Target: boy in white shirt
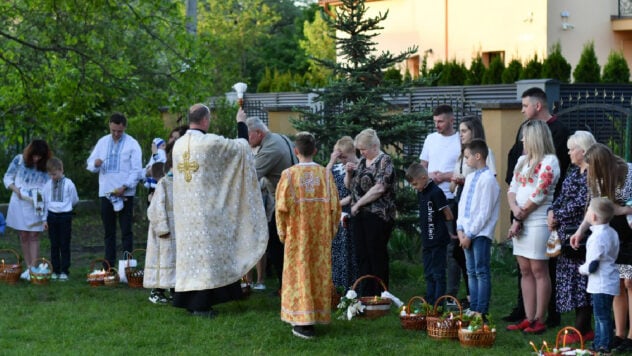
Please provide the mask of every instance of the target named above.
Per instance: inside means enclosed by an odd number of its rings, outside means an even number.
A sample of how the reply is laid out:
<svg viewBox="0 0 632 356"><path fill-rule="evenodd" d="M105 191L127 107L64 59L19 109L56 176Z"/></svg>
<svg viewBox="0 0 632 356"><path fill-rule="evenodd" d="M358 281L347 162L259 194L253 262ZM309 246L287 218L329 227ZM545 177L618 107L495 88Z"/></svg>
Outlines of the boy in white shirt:
<svg viewBox="0 0 632 356"><path fill-rule="evenodd" d="M590 228L592 232L586 243L586 262L579 267L579 272L584 275L588 275L587 291L592 297L595 326L595 337L591 349L602 354L609 354L613 337L612 307L613 297L619 294L620 288L619 273L615 263L619 250L619 238L617 232L608 225L614 214L614 205L608 198L600 197L591 199L586 216L592 226Z"/></svg>
<svg viewBox="0 0 632 356"><path fill-rule="evenodd" d="M153 177L152 172L152 166L156 163L166 163L166 144L164 140L160 138L154 138L152 141L152 154L149 161L145 167L145 174L146 176L144 186L150 190L150 195L154 190L159 177Z"/></svg>

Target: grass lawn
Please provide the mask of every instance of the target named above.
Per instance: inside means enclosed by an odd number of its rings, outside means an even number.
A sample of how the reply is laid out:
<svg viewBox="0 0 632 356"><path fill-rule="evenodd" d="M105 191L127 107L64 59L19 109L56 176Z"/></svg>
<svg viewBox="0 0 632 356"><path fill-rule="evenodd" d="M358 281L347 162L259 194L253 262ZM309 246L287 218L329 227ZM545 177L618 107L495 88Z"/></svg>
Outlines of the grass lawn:
<svg viewBox="0 0 632 356"><path fill-rule="evenodd" d="M15 285L0 284L0 305L4 306L0 319L0 353L10 355L73 355L77 354L140 355L172 354L176 355L311 354L332 355L388 354L399 355L417 354L430 355L494 355L527 354L531 351L530 340L540 345L544 339L553 346L557 329L538 336L528 336L503 330L507 324L499 320L514 305L516 292L515 264L510 252L497 247L494 254L491 313L498 330L495 346L490 349L465 349L456 341L439 341L431 339L423 332L403 330L394 306L390 315L376 320L355 319L351 321L333 320L330 325L316 327L318 337L314 340L303 340L292 336L290 326L279 320L280 300L266 292L254 293L246 300L218 305L219 316L212 320L193 317L183 310L164 305L153 305L147 299L150 291L142 289L132 289L125 285L117 287L90 287L85 280L91 261L102 256L102 233L98 214L82 213L75 219L73 241L73 264L71 268L71 280L67 282L52 282L48 285L32 285L22 281ZM391 293L406 301L414 295L423 295L424 285L421 266L394 260L391 266ZM9 230L0 243L0 248L20 249L15 232ZM147 223L139 220L135 227L137 246L142 247ZM48 258L48 240L43 237L41 249L43 256ZM565 324L572 323L573 314L563 315ZM2 258L9 260L10 255L3 254Z"/></svg>

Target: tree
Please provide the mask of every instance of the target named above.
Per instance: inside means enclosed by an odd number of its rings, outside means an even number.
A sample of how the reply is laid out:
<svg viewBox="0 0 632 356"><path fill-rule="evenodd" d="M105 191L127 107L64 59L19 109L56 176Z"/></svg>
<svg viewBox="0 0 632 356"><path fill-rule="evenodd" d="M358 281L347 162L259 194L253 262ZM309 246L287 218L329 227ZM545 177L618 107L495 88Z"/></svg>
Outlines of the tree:
<svg viewBox="0 0 632 356"><path fill-rule="evenodd" d="M520 61L516 59L512 59L503 72L501 78L503 84L510 84L514 83L519 80L522 70L522 65Z"/></svg>
<svg viewBox="0 0 632 356"><path fill-rule="evenodd" d="M469 69L467 72L467 78L465 84L468 85L478 85L482 84L483 79L486 69L483 63L482 57L479 51L476 57L472 61Z"/></svg>
<svg viewBox="0 0 632 356"><path fill-rule="evenodd" d="M452 61L448 62L444 65L442 70L441 75L438 80L438 85L442 86L445 85L463 85L465 82L467 74L467 70L464 64L453 59Z"/></svg>
<svg viewBox="0 0 632 356"><path fill-rule="evenodd" d="M559 42L551 47L551 52L548 57L544 61L542 67L542 76L545 78L550 78L558 80L563 83L569 83L570 81L571 66L568 62L563 56L561 52L561 46Z"/></svg>
<svg viewBox="0 0 632 356"><path fill-rule="evenodd" d="M606 63L603 70L602 82L607 83L629 83L630 74L630 70L626 61L622 53L617 51L612 51L609 55Z"/></svg>
<svg viewBox="0 0 632 356"><path fill-rule="evenodd" d="M504 63L500 57L501 56L495 56L489 64L489 68L485 72L483 79L482 84L498 84L502 81L501 77L503 72L505 68Z"/></svg>
<svg viewBox="0 0 632 356"><path fill-rule="evenodd" d="M323 86L328 78L332 75L332 70L321 65L312 58L318 58L329 61L334 62L336 58L334 37L334 33L319 12L312 22L305 21L303 28L305 39L298 42L300 46L308 56L309 70L309 74L312 78L310 83L312 87Z"/></svg>
<svg viewBox="0 0 632 356"><path fill-rule="evenodd" d="M321 162L327 162L331 151L336 141L345 134L353 137L365 128L373 128L378 133L382 146L394 155L399 179L403 179L402 168L417 158L406 154L406 146L418 143L423 132L422 119L428 119L428 114L416 112L406 113L391 105L385 100L388 95L397 96L405 92L405 87L384 80L384 71L400 63L416 51L414 47L395 55L388 52L376 53L374 38L382 28L379 24L386 19L388 12L371 18L366 18L366 8L363 0L342 0L342 4L337 8L335 17L326 17L326 21L337 31L336 42L340 61L335 63L325 60L315 59L320 63L333 71L334 76L331 82L321 90L310 90L318 96L315 100L319 103L314 110L300 109L301 118L292 121L298 131L309 131L314 133L320 144L317 160Z"/></svg>
<svg viewBox="0 0 632 356"><path fill-rule="evenodd" d="M598 63L594 48L594 42L590 41L584 45L579 61L573 72L574 82L577 83L600 83L600 75L601 69Z"/></svg>
<svg viewBox="0 0 632 356"><path fill-rule="evenodd" d="M533 58L528 61L524 67L520 75L520 79L536 79L541 78L542 67L542 63L538 59L537 53Z"/></svg>

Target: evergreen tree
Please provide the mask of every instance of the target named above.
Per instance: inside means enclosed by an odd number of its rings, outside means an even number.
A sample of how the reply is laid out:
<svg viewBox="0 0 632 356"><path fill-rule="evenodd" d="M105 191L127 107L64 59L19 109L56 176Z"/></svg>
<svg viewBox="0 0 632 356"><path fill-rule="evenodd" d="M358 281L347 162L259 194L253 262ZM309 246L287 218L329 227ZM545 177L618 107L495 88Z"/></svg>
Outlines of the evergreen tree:
<svg viewBox="0 0 632 356"><path fill-rule="evenodd" d="M563 83L569 83L570 81L571 66L568 62L563 56L561 52L561 46L559 42L552 46L551 52L548 57L544 61L542 67L542 77L547 78L556 79Z"/></svg>
<svg viewBox="0 0 632 356"><path fill-rule="evenodd" d="M455 58L453 60L445 64L442 71L438 81L438 85L442 86L451 85L464 85L466 80L467 70L464 64L459 62Z"/></svg>
<svg viewBox="0 0 632 356"><path fill-rule="evenodd" d="M584 45L578 64L573 72L574 82L577 83L600 83L600 75L601 69L598 63L594 48L594 43L591 41Z"/></svg>
<svg viewBox="0 0 632 356"><path fill-rule="evenodd" d="M503 84L510 84L514 83L519 80L523 68L521 63L518 59L513 59L508 65L503 72L501 78Z"/></svg>
<svg viewBox="0 0 632 356"><path fill-rule="evenodd" d="M431 86L437 86L442 74L445 65L443 62L439 61L440 62L435 63L433 67L428 71L428 75L423 77L424 80Z"/></svg>
<svg viewBox="0 0 632 356"><path fill-rule="evenodd" d="M467 78L465 84L468 85L480 85L483 81L483 77L485 73L486 69L483 63L482 57L480 51L472 61L469 70L467 73Z"/></svg>
<svg viewBox="0 0 632 356"><path fill-rule="evenodd" d="M505 68L504 63L500 57L501 56L495 56L489 64L489 68L485 72L483 79L482 84L498 84L502 81L501 77L503 72Z"/></svg>
<svg viewBox="0 0 632 356"><path fill-rule="evenodd" d="M629 83L630 74L630 70L626 61L622 53L617 51L612 51L609 55L606 63L603 70L602 82L607 83Z"/></svg>
<svg viewBox="0 0 632 356"><path fill-rule="evenodd" d="M520 75L520 79L536 79L541 78L542 67L542 63L538 59L538 57L536 53L533 58L529 60L523 69Z"/></svg>
<svg viewBox="0 0 632 356"><path fill-rule="evenodd" d="M394 159L399 180L403 179L403 168L416 159L416 155L406 155L405 146L418 144L424 130L421 120L428 119L429 114L417 112L407 113L387 102L386 96L397 96L405 93L406 87L384 81L384 71L400 63L417 51L414 47L396 55L386 52L376 53L374 38L382 28L379 24L386 19L388 12L369 19L366 15L366 8L363 0L342 0L342 4L336 8L336 15L325 19L337 30L336 43L341 60L335 63L328 61L319 61L333 70L334 78L328 85L320 90L308 90L318 95L316 109L300 109L301 118L292 121L296 130L313 132L319 142L319 150L316 160L323 163L327 162L335 142L344 135L355 136L363 129L372 128L377 132L384 150L388 150Z"/></svg>

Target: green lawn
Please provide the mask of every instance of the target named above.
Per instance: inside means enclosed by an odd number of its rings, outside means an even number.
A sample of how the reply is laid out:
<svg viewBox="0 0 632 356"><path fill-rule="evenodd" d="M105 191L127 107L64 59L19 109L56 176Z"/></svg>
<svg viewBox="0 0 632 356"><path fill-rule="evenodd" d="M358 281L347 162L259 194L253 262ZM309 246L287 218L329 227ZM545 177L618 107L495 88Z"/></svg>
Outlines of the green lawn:
<svg viewBox="0 0 632 356"><path fill-rule="evenodd" d="M351 321L334 320L330 325L317 326L317 340L303 340L292 336L290 326L279 320L280 299L270 296L268 292L252 294L247 300L218 305L219 316L212 320L191 317L183 310L164 305L154 305L147 301L149 290L129 288L125 285L114 288L89 286L85 279L91 260L102 255L97 245L101 235L98 218L93 217L76 219L71 280L67 282L52 282L48 285L31 285L22 281L15 285L0 284L0 303L3 307L0 319L0 353L9 355L76 354L148 355L167 354L187 355L208 354L218 355L269 354L329 354L358 355L362 354L491 355L527 354L532 350L529 344L530 339L539 345L545 340L553 345L556 329L537 336L528 336L504 331L506 324L495 317L498 331L496 343L492 349L463 349L457 341L439 341L431 339L423 332L403 330L394 306L390 315L376 320L355 319ZM513 305L515 297L514 261L508 252L498 247L494 252L493 273L493 293L491 311L493 317L505 315ZM415 295L423 295L424 286L421 266L395 261L391 269L391 292L404 301ZM18 248L15 232L10 232L0 242L0 248ZM142 221L137 226L137 239L140 245L145 227ZM42 239L42 250L45 257L48 253L47 239ZM564 322L572 322L572 315L564 315Z"/></svg>

